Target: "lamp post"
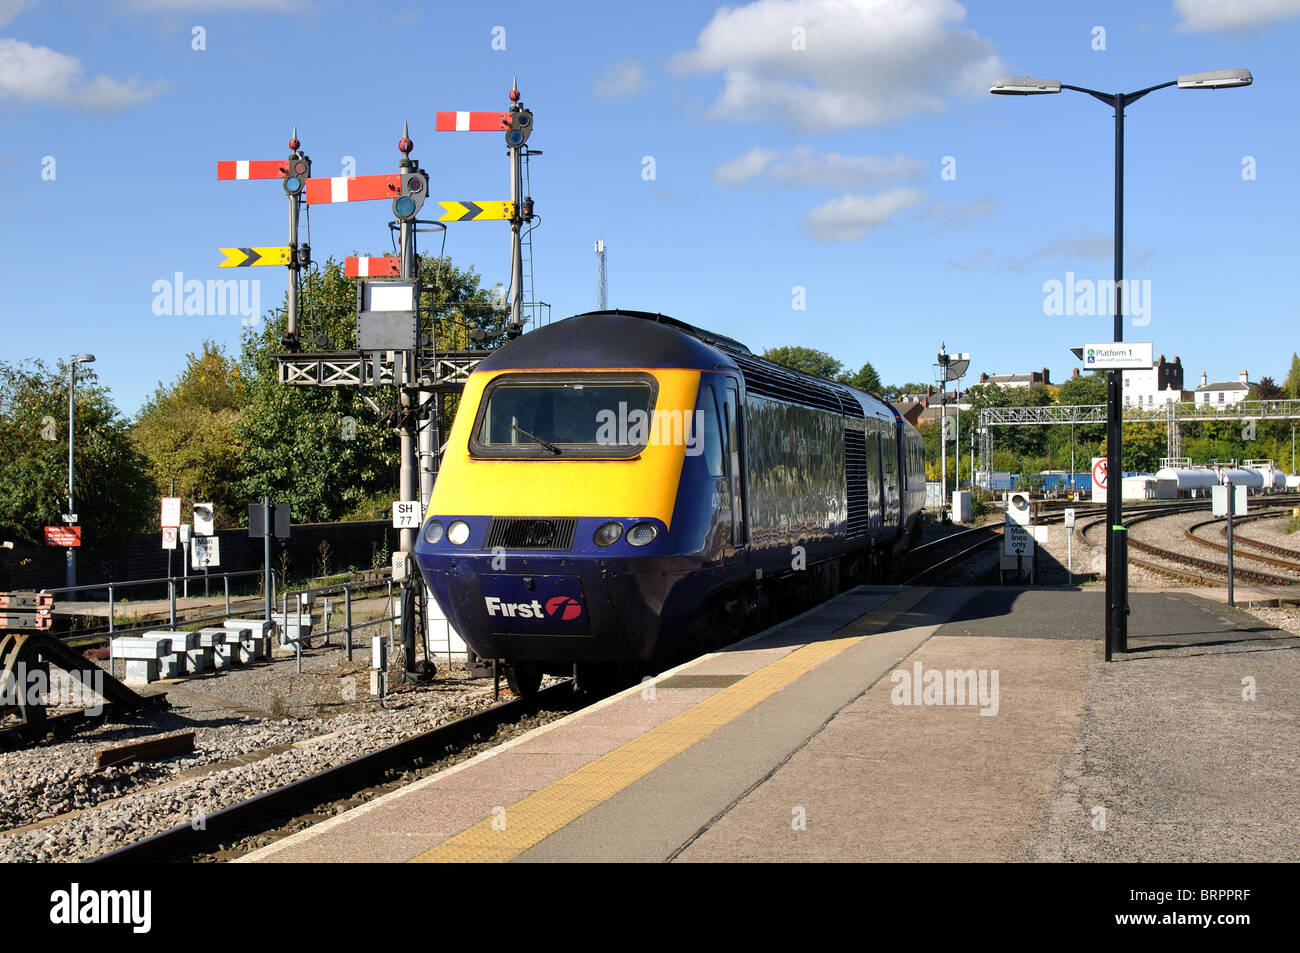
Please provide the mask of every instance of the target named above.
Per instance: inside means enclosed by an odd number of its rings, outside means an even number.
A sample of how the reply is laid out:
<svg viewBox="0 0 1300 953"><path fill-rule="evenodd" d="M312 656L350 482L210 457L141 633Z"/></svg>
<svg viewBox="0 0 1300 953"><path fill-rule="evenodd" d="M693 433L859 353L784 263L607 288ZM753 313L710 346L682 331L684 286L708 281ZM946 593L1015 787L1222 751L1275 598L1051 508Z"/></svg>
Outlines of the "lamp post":
<svg viewBox="0 0 1300 953"><path fill-rule="evenodd" d="M1226 69L1180 76L1174 80L1129 93L1111 94L1050 80L1021 77L999 77L989 86L990 93L1002 95L1056 94L1065 88L1087 94L1114 108L1115 121L1114 279L1114 342L1123 341L1123 152L1125 108L1153 91L1173 86L1183 89L1216 89L1250 85L1254 79L1246 69ZM1127 539L1122 521L1122 435L1120 409L1121 371L1108 371L1107 438L1106 631L1105 658L1110 661L1114 651L1127 652L1127 606L1120 594L1128 589L1119 578L1127 574Z"/></svg>
<svg viewBox="0 0 1300 953"><path fill-rule="evenodd" d="M75 514L74 497L74 410L75 368L78 363L92 363L97 358L92 354L82 354L72 358L69 364L68 436L68 516ZM66 587L76 586L76 548L68 545L66 557Z"/></svg>

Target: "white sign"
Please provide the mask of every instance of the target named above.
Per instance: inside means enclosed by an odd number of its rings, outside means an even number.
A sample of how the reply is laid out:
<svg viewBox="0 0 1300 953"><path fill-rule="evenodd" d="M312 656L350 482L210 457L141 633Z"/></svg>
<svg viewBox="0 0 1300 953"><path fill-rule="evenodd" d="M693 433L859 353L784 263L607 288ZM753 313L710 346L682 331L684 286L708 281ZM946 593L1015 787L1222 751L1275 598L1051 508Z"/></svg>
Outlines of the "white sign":
<svg viewBox="0 0 1300 953"><path fill-rule="evenodd" d="M167 497L161 499L161 515L160 526L165 527L179 527L181 523L181 498Z"/></svg>
<svg viewBox="0 0 1300 953"><path fill-rule="evenodd" d="M1032 556L1034 549L1033 527L1010 522L1006 522L1004 534L1004 554L1008 556Z"/></svg>
<svg viewBox="0 0 1300 953"><path fill-rule="evenodd" d="M162 532L162 548L170 550L177 548L178 534L178 529L175 527L163 527Z"/></svg>
<svg viewBox="0 0 1300 953"><path fill-rule="evenodd" d="M219 547L219 538L214 536L196 536L192 538L191 559L191 568L200 569L219 565L220 560Z"/></svg>
<svg viewBox="0 0 1300 953"><path fill-rule="evenodd" d="M65 523L74 524L78 523L78 515L75 513L67 513L61 514L61 518Z"/></svg>
<svg viewBox="0 0 1300 953"><path fill-rule="evenodd" d="M1093 502L1106 502L1107 498L1108 462L1106 457L1092 458L1092 481L1091 498Z"/></svg>
<svg viewBox="0 0 1300 953"><path fill-rule="evenodd" d="M1227 487L1222 485L1212 487L1212 516L1228 516L1228 500ZM1247 486L1233 486L1233 516L1239 516L1247 514Z"/></svg>
<svg viewBox="0 0 1300 953"><path fill-rule="evenodd" d="M205 503L195 503L193 510L193 531L196 536L214 536L214 526L213 505L210 501Z"/></svg>
<svg viewBox="0 0 1300 953"><path fill-rule="evenodd" d="M1076 523L1076 510L1073 508L1066 508L1064 511L1064 524L1066 529L1070 532L1074 531Z"/></svg>
<svg viewBox="0 0 1300 953"><path fill-rule="evenodd" d="M1153 343L1107 342L1109 343L1089 343L1082 346L1084 370L1150 369L1153 365Z"/></svg>
<svg viewBox="0 0 1300 953"><path fill-rule="evenodd" d="M392 527L400 529L418 529L421 523L419 505L418 501L395 501L392 505Z"/></svg>

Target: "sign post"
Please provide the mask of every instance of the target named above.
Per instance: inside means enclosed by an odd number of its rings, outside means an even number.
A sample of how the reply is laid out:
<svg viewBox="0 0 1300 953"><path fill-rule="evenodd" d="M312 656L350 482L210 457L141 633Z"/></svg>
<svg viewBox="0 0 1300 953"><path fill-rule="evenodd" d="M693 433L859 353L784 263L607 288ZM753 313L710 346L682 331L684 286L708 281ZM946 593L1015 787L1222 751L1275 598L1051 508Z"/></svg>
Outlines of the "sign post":
<svg viewBox="0 0 1300 953"><path fill-rule="evenodd" d="M271 539L273 535L282 539L288 539L290 530L290 508L288 503L271 504L269 497L264 497L262 503L249 505L249 537L262 537L264 541L264 577L265 611L267 621L272 618L274 595L271 574ZM287 580L281 580L282 585L287 585Z"/></svg>
<svg viewBox="0 0 1300 953"><path fill-rule="evenodd" d="M1072 538L1075 530L1076 522L1076 511L1072 508L1066 508L1064 512L1065 526L1067 533L1067 569L1068 585L1072 587Z"/></svg>

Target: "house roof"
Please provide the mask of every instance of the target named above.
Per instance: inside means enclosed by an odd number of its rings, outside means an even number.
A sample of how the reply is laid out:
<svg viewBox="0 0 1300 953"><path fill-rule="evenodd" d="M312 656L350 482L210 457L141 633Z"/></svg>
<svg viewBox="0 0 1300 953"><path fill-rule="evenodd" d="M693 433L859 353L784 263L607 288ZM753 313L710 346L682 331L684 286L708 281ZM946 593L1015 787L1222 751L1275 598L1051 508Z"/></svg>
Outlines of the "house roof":
<svg viewBox="0 0 1300 953"><path fill-rule="evenodd" d="M1244 384L1239 380L1234 381L1209 383L1200 386L1196 388L1196 392L1211 391L1249 391L1255 384Z"/></svg>

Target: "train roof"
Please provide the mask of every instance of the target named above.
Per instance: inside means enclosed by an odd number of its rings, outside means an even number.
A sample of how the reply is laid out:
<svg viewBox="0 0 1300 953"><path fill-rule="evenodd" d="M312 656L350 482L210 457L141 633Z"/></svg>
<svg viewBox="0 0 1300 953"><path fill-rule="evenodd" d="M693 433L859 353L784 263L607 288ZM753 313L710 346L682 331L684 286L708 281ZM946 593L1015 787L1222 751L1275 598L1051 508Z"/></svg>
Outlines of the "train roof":
<svg viewBox="0 0 1300 953"><path fill-rule="evenodd" d="M605 366L649 368L670 367L709 370L735 367L742 375L749 393L861 418L869 411L879 417L898 417L897 411L878 397L840 383L806 374L754 355L747 346L729 337L714 333L663 314L640 311L609 310L580 314L533 330L496 351L477 366L479 370L527 369L532 370L583 368Z"/></svg>

